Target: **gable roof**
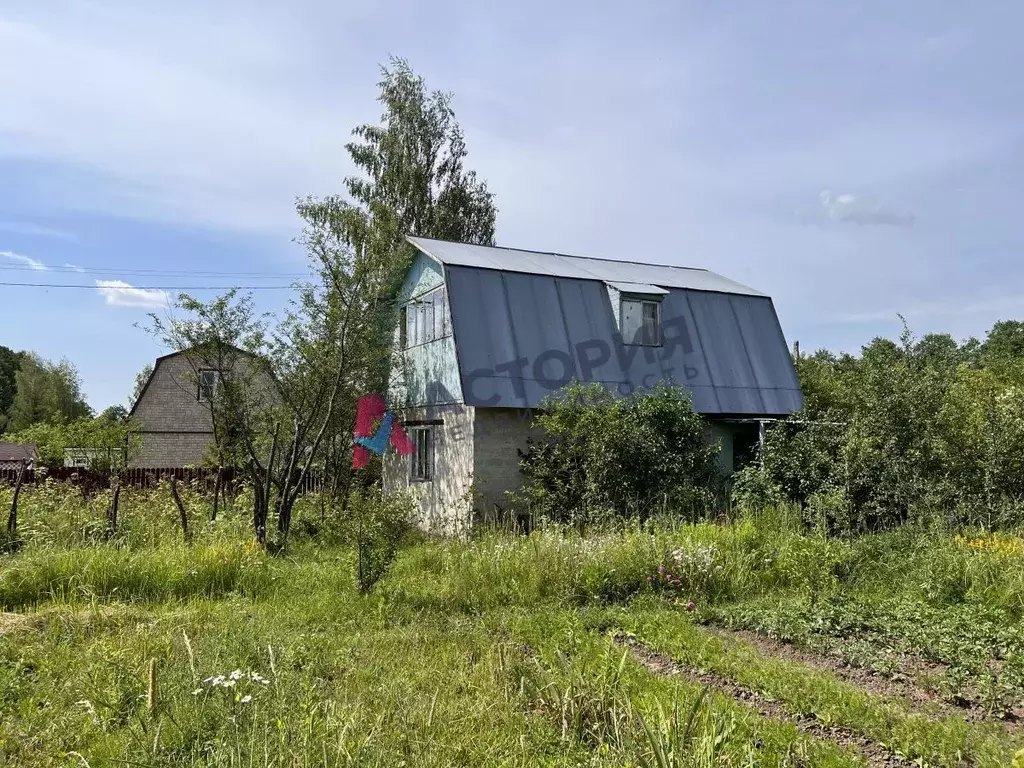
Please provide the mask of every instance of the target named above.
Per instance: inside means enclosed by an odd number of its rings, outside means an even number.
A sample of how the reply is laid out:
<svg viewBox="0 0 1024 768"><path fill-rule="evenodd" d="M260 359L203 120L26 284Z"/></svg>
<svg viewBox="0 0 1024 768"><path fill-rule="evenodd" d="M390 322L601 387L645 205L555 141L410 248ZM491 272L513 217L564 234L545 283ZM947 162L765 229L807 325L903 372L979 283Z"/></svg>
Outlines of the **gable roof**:
<svg viewBox="0 0 1024 768"><path fill-rule="evenodd" d="M191 347L186 349L175 351L156 358L152 369L148 379L140 391L128 414L128 419L134 415L139 404L143 399L153 380L161 363L169 359L195 351L197 347ZM235 353L252 357L257 357L252 353L225 343L224 347L233 350Z"/></svg>
<svg viewBox="0 0 1024 768"><path fill-rule="evenodd" d="M635 284L719 292L743 295L766 296L762 292L705 269L636 262L611 260L535 251L460 243L410 236L406 239L421 251L442 264L559 277L598 280L610 283Z"/></svg>
<svg viewBox="0 0 1024 768"><path fill-rule="evenodd" d="M31 462L35 460L37 453L37 448L35 444L19 443L0 443L0 462L17 462L24 461Z"/></svg>
<svg viewBox="0 0 1024 768"><path fill-rule="evenodd" d="M623 395L650 388L661 379L686 388L697 412L723 417L780 416L802 407L802 394L789 350L770 297L708 271L461 244L410 237L408 241L444 267L463 402L476 407L535 408L572 378L597 383ZM659 294L663 344L654 348L623 344L618 325L617 293Z"/></svg>

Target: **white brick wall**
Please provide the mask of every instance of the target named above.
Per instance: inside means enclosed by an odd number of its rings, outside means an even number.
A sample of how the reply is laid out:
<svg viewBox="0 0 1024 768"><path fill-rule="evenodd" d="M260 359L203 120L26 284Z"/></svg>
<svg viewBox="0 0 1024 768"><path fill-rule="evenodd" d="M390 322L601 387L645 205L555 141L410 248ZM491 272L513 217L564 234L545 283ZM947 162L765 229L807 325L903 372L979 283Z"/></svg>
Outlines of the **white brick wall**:
<svg viewBox="0 0 1024 768"><path fill-rule="evenodd" d="M391 450L386 453L383 465L383 481L386 492L410 488L418 503L419 527L429 532L445 535L464 535L471 523L472 504L469 493L473 479L474 407L458 404L405 409L399 417L408 428L418 421L440 420L444 423L433 426L434 452L434 476L431 482L410 482L410 456L402 456Z"/></svg>

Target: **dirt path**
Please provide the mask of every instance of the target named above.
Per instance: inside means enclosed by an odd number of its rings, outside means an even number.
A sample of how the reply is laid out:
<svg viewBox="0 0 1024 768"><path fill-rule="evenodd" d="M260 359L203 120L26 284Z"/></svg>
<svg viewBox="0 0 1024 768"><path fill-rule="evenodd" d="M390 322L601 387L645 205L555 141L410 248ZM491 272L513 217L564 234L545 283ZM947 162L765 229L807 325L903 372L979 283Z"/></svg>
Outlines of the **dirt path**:
<svg viewBox="0 0 1024 768"><path fill-rule="evenodd" d="M681 676L711 688L748 706L764 717L793 723L801 732L818 739L830 741L844 747L851 748L864 758L868 765L884 767L914 765L911 761L894 754L883 746L850 729L823 724L813 717L793 714L780 702L770 700L760 693L714 673L694 668L677 662L665 655L652 650L633 637L617 637L616 642L627 646L637 660L653 673L662 676Z"/></svg>
<svg viewBox="0 0 1024 768"><path fill-rule="evenodd" d="M767 637L750 630L736 630L705 624L702 629L717 637L746 643L765 655L797 662L821 671L827 672L876 696L906 701L913 710L926 714L955 715L969 721L1001 723L1010 732L1020 732L1024 723L1024 710L1017 707L1000 719L994 718L976 701L965 698L948 701L918 683L921 676L939 677L947 670L947 666L904 654L892 657L899 670L893 677L867 668L851 666L838 655L822 654L806 651L791 643Z"/></svg>

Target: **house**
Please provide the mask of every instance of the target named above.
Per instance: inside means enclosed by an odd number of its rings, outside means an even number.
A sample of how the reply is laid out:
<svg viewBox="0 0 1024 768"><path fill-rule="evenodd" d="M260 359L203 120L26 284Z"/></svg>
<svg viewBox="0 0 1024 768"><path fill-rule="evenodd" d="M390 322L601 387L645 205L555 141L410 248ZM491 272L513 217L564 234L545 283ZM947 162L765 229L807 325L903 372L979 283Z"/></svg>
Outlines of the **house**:
<svg viewBox="0 0 1024 768"><path fill-rule="evenodd" d="M411 457L388 454L384 468L385 489L411 488L419 503L423 528L454 533L471 524L475 513L486 515L507 505L506 492L520 487L517 449L526 447L534 408L572 379L600 383L623 396L665 380L687 389L695 409L709 419L709 437L720 442L720 467L729 474L736 458L752 452L762 420L785 416L802 407L802 392L771 297L708 270L570 256L408 237L417 252L399 293L400 319L395 339L400 350L389 394L417 448Z"/></svg>
<svg viewBox="0 0 1024 768"><path fill-rule="evenodd" d="M35 469L37 457L37 445L28 443L0 443L0 470L16 470L21 468L24 462L27 469Z"/></svg>
<svg viewBox="0 0 1024 768"><path fill-rule="evenodd" d="M129 458L129 466L139 468L176 468L201 465L214 441L213 404L226 376L239 376L239 381L257 380L266 374L254 375L255 367L250 363L252 356L240 349L223 346L215 352L190 349L176 352L157 358L151 374L128 416L139 424L139 446Z"/></svg>

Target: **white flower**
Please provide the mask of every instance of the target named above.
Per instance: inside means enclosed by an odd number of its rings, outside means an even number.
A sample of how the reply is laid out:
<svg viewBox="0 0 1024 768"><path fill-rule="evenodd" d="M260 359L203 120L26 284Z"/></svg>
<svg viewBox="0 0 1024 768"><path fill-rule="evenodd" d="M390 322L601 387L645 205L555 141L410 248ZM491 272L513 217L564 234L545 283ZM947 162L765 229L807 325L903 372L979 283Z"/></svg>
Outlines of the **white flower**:
<svg viewBox="0 0 1024 768"><path fill-rule="evenodd" d="M196 696L200 695L203 691L204 690L200 688L200 689L193 690L191 695Z"/></svg>
<svg viewBox="0 0 1024 768"><path fill-rule="evenodd" d="M249 695L244 695L240 700L241 703L244 704L251 702L253 696Z"/></svg>

